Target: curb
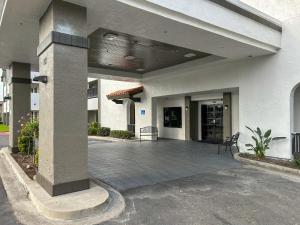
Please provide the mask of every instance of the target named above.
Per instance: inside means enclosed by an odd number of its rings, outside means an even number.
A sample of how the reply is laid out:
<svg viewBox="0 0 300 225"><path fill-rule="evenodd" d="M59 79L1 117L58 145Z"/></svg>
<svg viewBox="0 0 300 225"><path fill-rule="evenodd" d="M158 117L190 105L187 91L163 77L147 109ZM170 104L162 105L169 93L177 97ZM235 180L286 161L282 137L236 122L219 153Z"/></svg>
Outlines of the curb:
<svg viewBox="0 0 300 225"><path fill-rule="evenodd" d="M3 147L2 152L6 161L11 168L13 172L16 176L18 180L24 187L32 203L35 207L40 213L42 215L51 220L67 221L80 219L87 218L94 215L96 213L101 213L101 209L102 210L107 207L107 203L109 202L109 193L105 189L101 187L93 181L91 183L91 188L87 191L78 192L56 197L51 197L38 185L36 181L31 180L12 157L8 149ZM81 202L84 205L83 201L78 198L80 196L91 198L96 200L91 202L85 207L80 206L75 203L67 204L71 200L76 198L77 195L77 204Z"/></svg>
<svg viewBox="0 0 300 225"><path fill-rule="evenodd" d="M103 141L118 142L136 142L140 140L138 139L121 139L109 137L95 136L88 136L88 139L91 139Z"/></svg>
<svg viewBox="0 0 300 225"><path fill-rule="evenodd" d="M241 162L252 165L257 166L268 169L272 170L286 173L300 176L300 170L287 167L282 166L269 163L265 162L258 161L245 158L239 156L240 153L236 153L235 155L234 153L234 159Z"/></svg>

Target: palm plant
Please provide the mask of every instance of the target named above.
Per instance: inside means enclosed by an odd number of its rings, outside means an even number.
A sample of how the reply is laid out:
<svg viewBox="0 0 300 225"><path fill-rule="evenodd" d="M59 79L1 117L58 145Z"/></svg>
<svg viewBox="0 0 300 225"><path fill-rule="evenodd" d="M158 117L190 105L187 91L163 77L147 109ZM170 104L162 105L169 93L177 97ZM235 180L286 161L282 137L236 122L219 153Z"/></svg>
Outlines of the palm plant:
<svg viewBox="0 0 300 225"><path fill-rule="evenodd" d="M272 140L271 134L271 130L269 128L264 134L258 126L256 130L249 128L251 127L246 126L246 128L252 132L252 136L251 136L255 143L254 145L252 144L247 144L244 146L248 147L248 150L253 151L254 151L256 156L259 158L264 158L266 150L270 149L270 147L269 147Z"/></svg>

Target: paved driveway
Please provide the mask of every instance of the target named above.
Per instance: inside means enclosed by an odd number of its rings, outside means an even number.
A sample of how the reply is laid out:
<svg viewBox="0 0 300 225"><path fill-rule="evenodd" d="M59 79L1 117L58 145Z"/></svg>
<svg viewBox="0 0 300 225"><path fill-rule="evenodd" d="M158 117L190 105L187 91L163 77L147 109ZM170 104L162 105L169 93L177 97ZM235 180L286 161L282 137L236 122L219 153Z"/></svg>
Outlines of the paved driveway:
<svg viewBox="0 0 300 225"><path fill-rule="evenodd" d="M232 160L229 153L224 153L220 156L216 155L216 147L212 145L206 145L199 143L175 141L162 141L158 143L145 142L141 144L137 143L118 143L102 142L89 140L89 167L90 173L122 190L126 203L126 208L119 217L100 225L218 225L300 225L300 193L300 178L266 171L243 165ZM0 224L18 224L8 203L0 178ZM8 138L0 138L0 145L6 145ZM142 186L146 184L154 185Z"/></svg>
<svg viewBox="0 0 300 225"><path fill-rule="evenodd" d="M116 143L89 141L89 168L90 174L110 184L122 192L126 202L126 209L119 217L105 223L105 225L138 225L142 224L149 225L286 225L300 225L300 193L300 178L271 172L240 164L232 159L229 153L223 153L219 157L216 153L216 146L193 142L163 140L159 142L127 143L118 142Z"/></svg>
<svg viewBox="0 0 300 225"><path fill-rule="evenodd" d="M217 155L217 146L213 145L196 142L190 142L174 140L162 140L158 142L153 142L145 141L141 143L137 142L102 142L89 140L89 171L92 176L101 180L109 184L120 191L126 190L147 185L151 185L163 182L191 176L202 173L213 173L217 171L236 168L240 168L241 164L233 160L229 152Z"/></svg>

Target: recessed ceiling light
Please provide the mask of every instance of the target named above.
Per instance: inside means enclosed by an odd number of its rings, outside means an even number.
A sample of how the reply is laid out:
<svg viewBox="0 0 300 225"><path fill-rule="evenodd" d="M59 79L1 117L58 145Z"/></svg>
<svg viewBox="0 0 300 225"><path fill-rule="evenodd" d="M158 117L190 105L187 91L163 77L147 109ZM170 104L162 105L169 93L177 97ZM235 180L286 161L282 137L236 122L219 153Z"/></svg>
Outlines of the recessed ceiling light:
<svg viewBox="0 0 300 225"><path fill-rule="evenodd" d="M145 71L145 69L141 68L137 69L136 70L136 71L141 72Z"/></svg>
<svg viewBox="0 0 300 225"><path fill-rule="evenodd" d="M134 56L128 55L124 57L126 60L133 60L137 58Z"/></svg>
<svg viewBox="0 0 300 225"><path fill-rule="evenodd" d="M188 53L183 56L187 58L195 57L197 55L194 53Z"/></svg>
<svg viewBox="0 0 300 225"><path fill-rule="evenodd" d="M106 33L104 36L104 37L106 40L110 40L111 41L116 39L117 37L117 35L115 34L110 33Z"/></svg>

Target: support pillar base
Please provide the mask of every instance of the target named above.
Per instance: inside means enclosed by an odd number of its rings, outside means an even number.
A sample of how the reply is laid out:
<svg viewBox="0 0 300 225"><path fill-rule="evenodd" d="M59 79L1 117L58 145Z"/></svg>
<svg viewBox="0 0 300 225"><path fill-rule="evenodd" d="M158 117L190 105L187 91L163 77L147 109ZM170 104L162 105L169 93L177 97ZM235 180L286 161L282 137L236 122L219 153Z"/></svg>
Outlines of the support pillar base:
<svg viewBox="0 0 300 225"><path fill-rule="evenodd" d="M69 182L65 183L57 184L53 184L40 174L38 173L36 177L37 182L49 193L52 197L70 193L80 191L86 190L90 188L90 184L89 179L86 179Z"/></svg>
<svg viewBox="0 0 300 225"><path fill-rule="evenodd" d="M18 147L12 147L10 146L8 147L12 154L13 152L14 154L19 152L19 151Z"/></svg>

